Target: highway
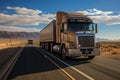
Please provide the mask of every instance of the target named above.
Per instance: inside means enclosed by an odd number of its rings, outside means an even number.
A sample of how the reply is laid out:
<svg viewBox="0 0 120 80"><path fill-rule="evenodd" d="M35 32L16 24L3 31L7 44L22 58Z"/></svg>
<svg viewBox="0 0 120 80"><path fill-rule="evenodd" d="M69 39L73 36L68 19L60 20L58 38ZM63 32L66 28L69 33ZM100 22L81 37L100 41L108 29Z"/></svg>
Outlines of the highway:
<svg viewBox="0 0 120 80"><path fill-rule="evenodd" d="M81 58L73 59L61 60L61 59L58 54L56 54L50 53L42 49L41 48L34 45L26 45L20 54L20 55L15 63L12 68L8 73L6 80L120 80L120 73L113 70L108 69L100 66L93 63L92 64L92 60L83 59Z"/></svg>

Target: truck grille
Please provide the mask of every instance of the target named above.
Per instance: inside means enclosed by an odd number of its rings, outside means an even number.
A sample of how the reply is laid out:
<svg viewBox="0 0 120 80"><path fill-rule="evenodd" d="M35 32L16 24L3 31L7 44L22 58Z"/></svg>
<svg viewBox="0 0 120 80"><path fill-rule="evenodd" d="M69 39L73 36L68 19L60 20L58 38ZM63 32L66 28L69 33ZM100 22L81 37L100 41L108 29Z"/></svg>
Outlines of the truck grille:
<svg viewBox="0 0 120 80"><path fill-rule="evenodd" d="M82 47L94 47L94 36L78 36L78 44Z"/></svg>

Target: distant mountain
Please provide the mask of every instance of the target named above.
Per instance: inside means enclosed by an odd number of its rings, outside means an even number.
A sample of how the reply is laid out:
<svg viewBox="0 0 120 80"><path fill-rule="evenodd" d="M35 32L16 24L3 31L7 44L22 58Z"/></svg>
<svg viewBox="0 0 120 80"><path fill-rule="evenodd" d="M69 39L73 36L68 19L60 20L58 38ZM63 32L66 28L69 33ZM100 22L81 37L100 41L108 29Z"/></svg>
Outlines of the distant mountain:
<svg viewBox="0 0 120 80"><path fill-rule="evenodd" d="M38 39L39 37L39 32L12 32L4 31L0 31L0 38L17 38L30 39Z"/></svg>
<svg viewBox="0 0 120 80"><path fill-rule="evenodd" d="M39 39L40 37L39 33L40 34L39 32L14 32L4 31L0 31L0 38L15 38L20 39L18 38L25 39ZM115 42L120 42L120 38L119 40L111 40L103 38L96 38L94 39L98 42L104 42L102 41L108 42L112 42L110 41Z"/></svg>
<svg viewBox="0 0 120 80"><path fill-rule="evenodd" d="M120 42L120 39L116 40L111 40L103 38L96 38L95 40L98 42L104 42L102 41L107 42Z"/></svg>
<svg viewBox="0 0 120 80"><path fill-rule="evenodd" d="M104 41L111 41L109 39L101 38L97 38L95 39L97 42Z"/></svg>

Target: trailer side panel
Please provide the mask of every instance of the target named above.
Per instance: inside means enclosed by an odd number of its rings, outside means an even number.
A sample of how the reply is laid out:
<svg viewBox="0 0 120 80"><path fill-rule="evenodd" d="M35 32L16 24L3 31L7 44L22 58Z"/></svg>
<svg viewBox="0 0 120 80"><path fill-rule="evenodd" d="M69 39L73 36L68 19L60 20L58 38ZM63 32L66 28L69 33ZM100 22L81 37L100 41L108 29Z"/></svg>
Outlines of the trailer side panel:
<svg viewBox="0 0 120 80"><path fill-rule="evenodd" d="M55 32L56 25L56 21L54 19L52 22L47 25L44 29L40 31L40 42L55 42L56 38L55 36L56 30Z"/></svg>

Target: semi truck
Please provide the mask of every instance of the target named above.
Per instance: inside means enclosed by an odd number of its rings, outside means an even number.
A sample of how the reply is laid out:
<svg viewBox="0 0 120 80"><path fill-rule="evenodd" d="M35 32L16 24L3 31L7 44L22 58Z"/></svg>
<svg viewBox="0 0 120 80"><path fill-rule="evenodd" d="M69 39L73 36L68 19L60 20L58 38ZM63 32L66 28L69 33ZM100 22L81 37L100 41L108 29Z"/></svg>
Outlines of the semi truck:
<svg viewBox="0 0 120 80"><path fill-rule="evenodd" d="M51 21L49 24L40 31L40 46L46 50L50 51L51 53L56 52L54 53L59 53L62 58L65 59L67 57L78 57L82 56L87 57L91 59L95 57L95 56L100 54L99 50L99 46L96 45L95 40L95 35L98 31L97 24L93 22L94 21L87 16L82 13L74 12L64 12L60 11L56 13L56 20Z"/></svg>

